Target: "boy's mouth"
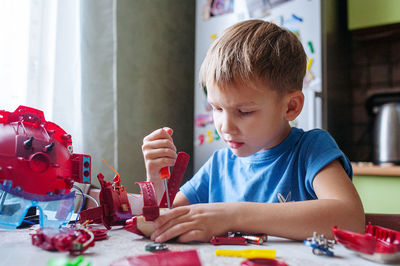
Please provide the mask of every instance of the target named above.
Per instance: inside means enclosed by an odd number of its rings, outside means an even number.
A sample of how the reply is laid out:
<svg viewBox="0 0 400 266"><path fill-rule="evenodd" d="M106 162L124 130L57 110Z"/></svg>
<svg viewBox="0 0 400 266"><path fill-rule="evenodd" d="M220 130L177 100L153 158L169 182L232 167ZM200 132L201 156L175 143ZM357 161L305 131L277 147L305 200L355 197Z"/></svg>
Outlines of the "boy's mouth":
<svg viewBox="0 0 400 266"><path fill-rule="evenodd" d="M226 140L228 141L226 141L228 145L231 149L237 149L241 147L244 143L245 142L239 142Z"/></svg>

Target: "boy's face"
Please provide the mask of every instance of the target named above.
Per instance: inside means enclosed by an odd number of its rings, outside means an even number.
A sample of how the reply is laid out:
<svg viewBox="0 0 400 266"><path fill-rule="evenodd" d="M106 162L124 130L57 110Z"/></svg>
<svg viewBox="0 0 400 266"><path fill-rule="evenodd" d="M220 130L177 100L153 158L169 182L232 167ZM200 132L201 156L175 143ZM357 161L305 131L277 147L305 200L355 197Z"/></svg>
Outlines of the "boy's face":
<svg viewBox="0 0 400 266"><path fill-rule="evenodd" d="M262 85L257 88L234 85L221 89L215 85L207 87L208 102L213 106L213 113L214 123L219 134L235 155L243 157L248 156L257 152L271 148L279 144L290 133L290 127L288 122L285 117L287 107L285 96L280 96L274 91Z"/></svg>

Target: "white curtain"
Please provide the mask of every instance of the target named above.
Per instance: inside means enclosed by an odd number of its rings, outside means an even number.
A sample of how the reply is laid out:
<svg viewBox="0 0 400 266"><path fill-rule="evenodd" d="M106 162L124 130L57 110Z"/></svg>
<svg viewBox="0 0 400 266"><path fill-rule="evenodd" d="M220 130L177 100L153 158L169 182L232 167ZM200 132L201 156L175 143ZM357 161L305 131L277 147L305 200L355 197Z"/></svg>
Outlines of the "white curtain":
<svg viewBox="0 0 400 266"><path fill-rule="evenodd" d="M100 159L104 158L118 170L117 144L116 65L116 0L16 0L0 0L0 108L12 112L19 105L25 105L42 110L47 120L54 122L63 128L67 133L71 134L75 153L85 153L92 156L92 180L96 180L96 174L105 167Z"/></svg>
<svg viewBox="0 0 400 266"><path fill-rule="evenodd" d="M116 0L86 0L81 2L81 28L82 72L82 125L85 142L83 146L85 151L92 156L92 184L98 184L96 176L98 172L102 172L106 177L110 179L114 173L102 162L103 157L113 168L118 170L118 152L117 81L117 55Z"/></svg>

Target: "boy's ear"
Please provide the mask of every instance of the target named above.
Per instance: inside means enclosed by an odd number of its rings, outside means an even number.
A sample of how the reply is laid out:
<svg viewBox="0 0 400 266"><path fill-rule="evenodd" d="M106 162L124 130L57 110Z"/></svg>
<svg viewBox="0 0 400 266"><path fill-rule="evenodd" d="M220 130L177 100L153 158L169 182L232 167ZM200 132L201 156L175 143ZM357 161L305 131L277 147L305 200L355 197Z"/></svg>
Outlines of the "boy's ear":
<svg viewBox="0 0 400 266"><path fill-rule="evenodd" d="M291 92L286 96L287 98L287 108L285 116L286 120L291 121L293 121L300 113L303 107L304 103L304 95L301 90L298 90Z"/></svg>

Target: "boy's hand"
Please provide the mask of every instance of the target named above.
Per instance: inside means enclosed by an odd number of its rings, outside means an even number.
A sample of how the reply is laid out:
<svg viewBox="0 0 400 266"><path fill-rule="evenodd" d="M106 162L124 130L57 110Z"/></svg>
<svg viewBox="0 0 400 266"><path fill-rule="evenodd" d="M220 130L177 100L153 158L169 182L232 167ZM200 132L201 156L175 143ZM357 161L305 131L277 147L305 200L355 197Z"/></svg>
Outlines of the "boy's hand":
<svg viewBox="0 0 400 266"><path fill-rule="evenodd" d="M166 127L156 130L144 138L143 141L142 150L145 162L147 177L147 181L153 182L156 186L161 184L160 173L161 168L174 165L177 157L176 148L173 142L171 135L173 134L173 129Z"/></svg>
<svg viewBox="0 0 400 266"><path fill-rule="evenodd" d="M155 232L152 234L151 239L157 242L164 242L176 237L178 242L187 242L196 241L207 242L214 236L222 235L230 231L229 227L232 221L232 216L229 207L224 203L214 203L212 204L199 204L177 207L162 214L155 220Z"/></svg>

